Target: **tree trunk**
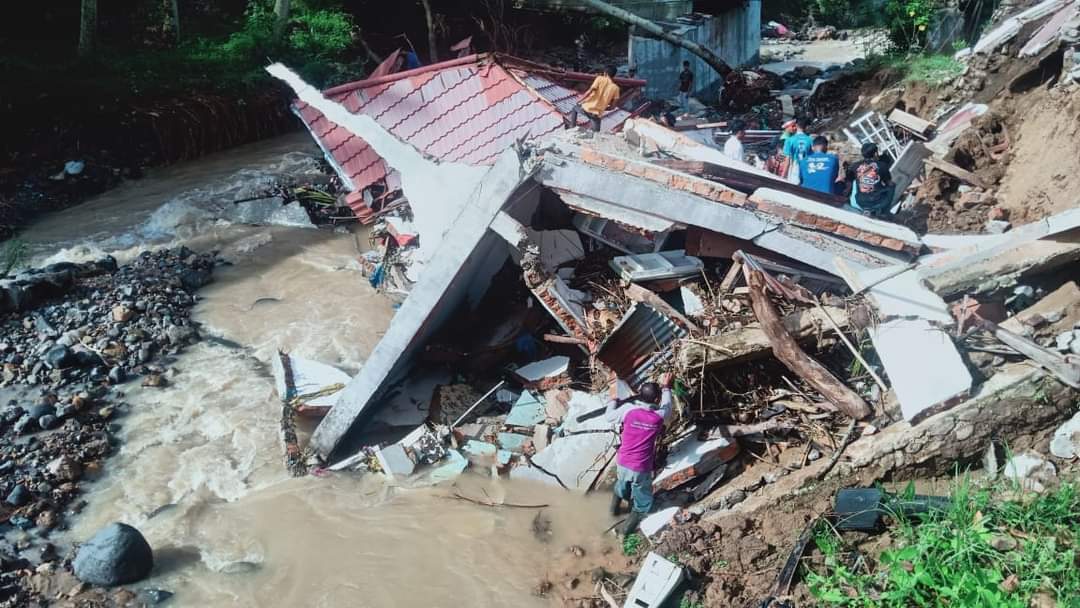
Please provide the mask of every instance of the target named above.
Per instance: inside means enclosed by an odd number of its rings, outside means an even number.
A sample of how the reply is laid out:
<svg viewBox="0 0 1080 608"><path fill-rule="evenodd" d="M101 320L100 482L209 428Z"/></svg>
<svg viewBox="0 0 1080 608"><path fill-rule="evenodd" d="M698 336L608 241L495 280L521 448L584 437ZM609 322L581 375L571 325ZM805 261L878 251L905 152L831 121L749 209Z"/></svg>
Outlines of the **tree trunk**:
<svg viewBox="0 0 1080 608"><path fill-rule="evenodd" d="M744 265L743 269L745 277L749 286L752 308L762 328L772 345L774 355L791 370L805 380L825 398L843 412L855 419L863 419L871 415L871 409L863 399L850 388L839 380L826 368L803 351L785 327L777 311L769 300L765 290L765 280L760 271L751 269Z"/></svg>
<svg viewBox="0 0 1080 608"><path fill-rule="evenodd" d="M164 30L168 38L174 43L178 43L180 39L179 2L179 0L165 0L164 5Z"/></svg>
<svg viewBox="0 0 1080 608"><path fill-rule="evenodd" d="M699 57L716 70L721 76L725 76L732 71L731 67L722 59L709 49L672 33L666 31L659 25L623 9L619 8L601 0L581 0L584 4L602 13L630 24L671 43L684 48Z"/></svg>
<svg viewBox="0 0 1080 608"><path fill-rule="evenodd" d="M85 57L91 55L95 51L97 38L97 0L81 0L81 13L80 32L78 50L79 57Z"/></svg>
<svg viewBox="0 0 1080 608"><path fill-rule="evenodd" d="M429 0L421 0L425 13L427 27L429 48L429 58L431 63L437 63L439 60L437 46L437 41L432 11Z"/></svg>
<svg viewBox="0 0 1080 608"><path fill-rule="evenodd" d="M273 38L275 42L281 41L290 17L290 0L275 0L274 9L275 19L273 33Z"/></svg>

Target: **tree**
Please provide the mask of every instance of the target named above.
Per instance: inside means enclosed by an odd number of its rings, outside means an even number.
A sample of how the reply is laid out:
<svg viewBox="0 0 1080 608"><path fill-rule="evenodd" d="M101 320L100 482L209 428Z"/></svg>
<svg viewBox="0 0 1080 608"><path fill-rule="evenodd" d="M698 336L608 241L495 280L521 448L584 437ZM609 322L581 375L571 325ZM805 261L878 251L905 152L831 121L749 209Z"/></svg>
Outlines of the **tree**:
<svg viewBox="0 0 1080 608"><path fill-rule="evenodd" d="M583 3L597 11L638 27L647 32L671 43L684 48L699 57L716 70L720 75L725 76L732 71L727 63L709 49L675 34L666 31L659 25L623 9L619 8L601 0L582 0Z"/></svg>
<svg viewBox="0 0 1080 608"><path fill-rule="evenodd" d="M81 0L81 14L78 53L80 57L85 57L90 55L95 51L97 38L97 0Z"/></svg>
<svg viewBox="0 0 1080 608"><path fill-rule="evenodd" d="M179 42L180 36L179 0L164 0L163 13L164 11L163 32L167 38L171 39L172 42Z"/></svg>
<svg viewBox="0 0 1080 608"><path fill-rule="evenodd" d="M290 0L275 0L274 9L275 21L274 19L273 40L279 43L283 36L290 17Z"/></svg>
<svg viewBox="0 0 1080 608"><path fill-rule="evenodd" d="M437 47L437 40L434 20L429 0L421 0L425 13L427 27L429 48L429 59L431 63L435 63L439 61Z"/></svg>

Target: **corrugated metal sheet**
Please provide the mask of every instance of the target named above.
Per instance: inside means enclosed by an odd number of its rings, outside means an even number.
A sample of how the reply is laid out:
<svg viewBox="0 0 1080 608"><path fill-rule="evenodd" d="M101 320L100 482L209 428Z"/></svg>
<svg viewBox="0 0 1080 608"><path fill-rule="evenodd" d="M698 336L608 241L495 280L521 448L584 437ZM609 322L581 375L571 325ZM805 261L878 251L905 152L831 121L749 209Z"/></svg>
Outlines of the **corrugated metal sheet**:
<svg viewBox="0 0 1080 608"><path fill-rule="evenodd" d="M597 358L611 368L621 378L634 387L647 380L657 365L670 356L670 346L678 339L686 335L686 331L669 318L646 304L636 304L626 314L618 325L601 345L597 352Z"/></svg>
<svg viewBox="0 0 1080 608"><path fill-rule="evenodd" d="M548 76L532 73L532 64L522 63L512 71L490 56L477 56L463 60L454 60L419 69L336 87L325 92L328 98L352 112L370 116L394 135L439 160L477 165L491 164L497 155L518 140L535 138L563 127L563 117L576 103L577 94L574 89L555 82L550 76L558 70L536 67ZM400 186L400 180L368 144L347 130L333 123L314 108L298 101L295 109L351 190L361 190L386 179L388 187ZM616 128L631 115L620 108L605 117L602 126L607 129ZM363 200L353 196L349 204L358 213L364 205ZM583 75L573 75L578 81Z"/></svg>
<svg viewBox="0 0 1080 608"><path fill-rule="evenodd" d="M727 63L734 68L755 63L760 50L761 0L749 0L714 9L715 15L697 15L661 24L685 38L712 49ZM693 95L714 101L722 82L717 73L699 57L664 40L642 35L635 35L630 38L631 53L638 77L647 80L646 95L652 99L669 99L675 97L678 87L678 74L682 71L682 61L689 61L695 76Z"/></svg>

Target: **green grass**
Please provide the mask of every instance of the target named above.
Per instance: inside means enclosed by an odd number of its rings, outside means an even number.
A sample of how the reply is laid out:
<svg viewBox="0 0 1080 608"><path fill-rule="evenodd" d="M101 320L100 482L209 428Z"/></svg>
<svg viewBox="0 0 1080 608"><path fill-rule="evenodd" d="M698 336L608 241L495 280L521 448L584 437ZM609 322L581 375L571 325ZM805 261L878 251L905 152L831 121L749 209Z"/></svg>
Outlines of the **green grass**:
<svg viewBox="0 0 1080 608"><path fill-rule="evenodd" d="M1013 487L1002 484L992 488L975 489L964 479L954 487L950 511L927 516L922 522L899 523L895 526L896 544L874 561L848 549L837 532L827 525L818 530L816 544L824 559L824 566L808 567L804 579L811 592L825 606L900 608L942 606L1024 608L1052 597L1056 603L1042 604L1068 608L1080 607L1080 568L1076 567L1080 548L1080 486L1069 482L1042 495L1021 494Z"/></svg>
<svg viewBox="0 0 1080 608"><path fill-rule="evenodd" d="M895 70L901 74L905 82L924 82L931 86L936 86L946 83L963 74L965 68L964 64L945 54L940 55L918 54L907 55L901 54L876 54L867 57L865 69L869 73L874 73L884 69Z"/></svg>
<svg viewBox="0 0 1080 608"><path fill-rule="evenodd" d="M635 533L631 533L623 536L622 547L624 555L629 556L637 555L643 546L644 540L641 534Z"/></svg>
<svg viewBox="0 0 1080 608"><path fill-rule="evenodd" d="M905 80L910 81L920 81L935 85L947 82L961 75L965 66L950 55L917 55L900 60L906 73Z"/></svg>

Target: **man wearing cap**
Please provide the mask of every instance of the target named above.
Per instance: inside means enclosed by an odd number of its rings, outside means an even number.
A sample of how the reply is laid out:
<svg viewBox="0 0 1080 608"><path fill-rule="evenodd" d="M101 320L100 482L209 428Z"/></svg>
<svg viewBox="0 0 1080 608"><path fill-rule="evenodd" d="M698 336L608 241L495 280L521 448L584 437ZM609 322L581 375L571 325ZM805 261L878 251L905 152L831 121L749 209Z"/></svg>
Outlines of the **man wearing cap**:
<svg viewBox="0 0 1080 608"><path fill-rule="evenodd" d="M665 421L670 414L672 406L671 386L672 374L663 374L660 383L648 382L642 384L636 394L624 400L617 399L617 381L612 377L610 396L605 413L606 419L613 424L620 433L621 442L616 456L617 476L611 508L612 516L619 515L623 499L630 502L631 510L623 529L624 535L635 531L643 516L651 510L653 502L653 477L654 457L658 441L662 434Z"/></svg>

